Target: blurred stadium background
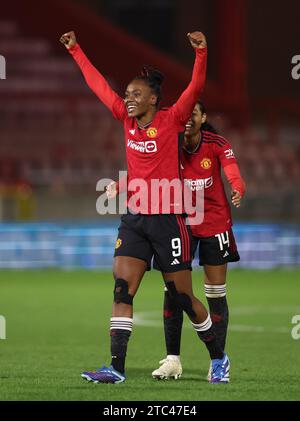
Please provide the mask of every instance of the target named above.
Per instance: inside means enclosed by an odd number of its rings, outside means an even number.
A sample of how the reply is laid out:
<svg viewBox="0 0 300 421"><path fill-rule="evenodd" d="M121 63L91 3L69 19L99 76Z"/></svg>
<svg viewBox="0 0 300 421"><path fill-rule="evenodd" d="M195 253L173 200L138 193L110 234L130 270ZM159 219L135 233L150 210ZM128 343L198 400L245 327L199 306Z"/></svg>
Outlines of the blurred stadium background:
<svg viewBox="0 0 300 421"><path fill-rule="evenodd" d="M176 100L189 79L194 55L185 38L186 32L199 28L207 34L209 45L208 80L204 98L211 120L223 135L231 141L247 184L247 194L242 208L234 213L235 228L242 256L241 266L254 267L294 266L300 264L300 235L299 226L300 204L300 111L299 82L291 79L292 57L298 53L299 26L297 20L300 10L299 2L288 0L283 11L280 4L272 1L220 0L164 0L142 1L130 0L82 1L58 0L38 2L30 0L5 2L1 7L0 30L0 54L6 58L8 79L0 81L0 233L0 267L105 267L109 266L118 218L109 220L96 214L95 204L98 194L95 190L97 180L106 177L116 179L119 169L126 168L121 126L116 122L88 89L76 66L58 42L59 35L71 28L75 30L84 49L94 64L100 68L121 95L127 83L144 63L154 64L166 74L164 105Z"/></svg>

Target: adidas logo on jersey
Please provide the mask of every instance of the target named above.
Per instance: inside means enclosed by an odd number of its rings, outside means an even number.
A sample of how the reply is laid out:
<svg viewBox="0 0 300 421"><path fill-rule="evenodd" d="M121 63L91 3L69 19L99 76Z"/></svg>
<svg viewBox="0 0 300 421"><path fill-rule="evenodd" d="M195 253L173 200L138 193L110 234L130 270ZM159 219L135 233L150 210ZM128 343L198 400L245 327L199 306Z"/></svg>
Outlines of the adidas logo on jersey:
<svg viewBox="0 0 300 421"><path fill-rule="evenodd" d="M223 256L223 258L228 257L226 256L230 256L229 255L228 251L226 251Z"/></svg>
<svg viewBox="0 0 300 421"><path fill-rule="evenodd" d="M171 264L172 265L176 265L181 263L179 262L178 259L175 258Z"/></svg>
<svg viewBox="0 0 300 421"><path fill-rule="evenodd" d="M132 135L135 135L135 129L131 129L130 131L129 129L129 133Z"/></svg>

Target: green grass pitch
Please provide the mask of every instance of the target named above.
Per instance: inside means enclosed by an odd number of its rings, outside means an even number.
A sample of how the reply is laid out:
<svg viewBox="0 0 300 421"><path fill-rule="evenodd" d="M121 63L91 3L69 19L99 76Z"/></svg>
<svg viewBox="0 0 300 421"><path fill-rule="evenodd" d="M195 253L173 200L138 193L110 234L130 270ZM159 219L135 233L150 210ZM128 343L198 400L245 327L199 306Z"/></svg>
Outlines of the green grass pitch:
<svg viewBox="0 0 300 421"><path fill-rule="evenodd" d="M151 378L151 371L158 366L158 361L165 355L161 313L163 294L163 287L160 274L154 271L146 275L135 300L136 321L128 350L126 383L118 385L94 384L85 382L80 376L81 371L95 368L109 361L109 320L111 307L113 282L111 272L83 271L38 270L34 271L0 271L0 314L6 318L6 340L0 340L0 400L133 400L199 401L204 400L299 400L300 340L294 340L291 335L293 315L300 314L300 279L298 271L260 271L230 270L228 278L228 299L231 313L227 350L231 360L231 383L227 385L211 385L205 379L209 364L208 353L186 320L184 328L182 342L183 377L177 381L156 381ZM202 273L196 270L193 274L196 294L206 303L203 291Z"/></svg>

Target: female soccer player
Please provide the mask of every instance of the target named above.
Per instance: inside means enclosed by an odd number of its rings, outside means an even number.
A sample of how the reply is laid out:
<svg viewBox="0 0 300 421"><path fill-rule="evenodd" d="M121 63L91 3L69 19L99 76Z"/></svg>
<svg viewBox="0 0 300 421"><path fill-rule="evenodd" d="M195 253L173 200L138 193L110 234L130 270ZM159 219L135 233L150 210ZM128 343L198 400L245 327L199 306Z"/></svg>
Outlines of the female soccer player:
<svg viewBox="0 0 300 421"><path fill-rule="evenodd" d="M224 351L226 340L228 321L228 307L226 297L226 283L227 263L239 261L239 257L232 229L232 223L230 207L226 197L221 176L221 166L231 187L231 200L234 206L239 207L245 191L245 185L241 175L231 146L225 138L218 135L212 126L206 122L207 116L204 105L198 100L190 119L185 127L183 153L181 158L184 181L185 185L195 191L204 189L204 218L201 225L191 225L193 237L193 256L199 246L199 264L204 267L204 281L205 291L214 328L219 343ZM160 362L161 366L152 373L153 377L160 379L177 378L182 375L182 367L180 361L180 347L183 318L182 310L177 305L169 291L165 291L164 304L164 326L167 357ZM224 380L229 380L229 371ZM211 367L207 378L210 379L211 373Z"/></svg>
<svg viewBox="0 0 300 421"><path fill-rule="evenodd" d="M217 383L222 381L229 367L228 357L222 350L212 330L212 321L204 306L193 294L190 270L191 260L190 246L191 234L185 223L183 205L174 202L172 194L169 210L164 210L161 190L157 206L152 197L151 184L152 179L173 181L180 179L179 168L178 134L184 127L204 86L206 70L206 39L202 33L196 32L188 34L191 45L195 48L196 56L191 83L171 108L159 110L162 76L159 72L145 68L142 75L134 78L127 87L124 99L120 98L110 87L105 79L91 64L81 49L73 31L62 35L61 41L69 51L81 69L88 85L112 112L114 116L124 124L129 183L142 180L146 188L139 201L134 201L134 192L130 191L128 197L129 213L122 216L115 252L113 272L115 281L114 298L111 322L111 365L92 372L84 372L81 376L89 381L107 383L120 383L125 381L125 360L128 341L132 330L133 300L145 271L149 269L153 254L161 268L166 287L171 291L177 303L188 315L200 339L204 341L210 354L213 369L212 382ZM172 265L174 258L176 254L176 266Z"/></svg>

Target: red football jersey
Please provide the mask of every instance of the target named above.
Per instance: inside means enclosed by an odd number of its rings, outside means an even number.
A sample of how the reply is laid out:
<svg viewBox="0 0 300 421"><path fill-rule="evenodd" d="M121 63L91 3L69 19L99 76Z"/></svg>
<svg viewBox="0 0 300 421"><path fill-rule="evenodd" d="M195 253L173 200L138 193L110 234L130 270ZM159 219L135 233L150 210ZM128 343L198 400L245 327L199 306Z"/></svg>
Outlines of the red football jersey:
<svg viewBox="0 0 300 421"><path fill-rule="evenodd" d="M209 237L227 230L232 226L231 212L229 204L227 200L221 175L221 165L223 168L229 165L237 163L233 152L230 143L223 137L207 131L202 131L202 138L198 150L192 154L184 150L181 158L182 166L182 171L184 179L184 184L192 190L194 195L197 190L204 190L204 218L202 223L198 225L191 225L192 232L194 236L203 237Z"/></svg>
<svg viewBox="0 0 300 421"><path fill-rule="evenodd" d="M195 104L199 98L205 83L207 49L196 49L196 55L191 82L175 104L169 108L158 111L150 125L144 129L139 129L135 118L129 118L124 102L110 87L104 78L89 61L78 44L73 48L69 50L80 67L89 86L101 100L112 112L115 118L122 121L124 125L124 130L128 171L128 202L131 210L144 214L171 213L184 213L182 195L177 193L179 188L169 188L168 182L158 188L156 184L165 181L170 182L181 179L179 158L178 133L182 131L191 114ZM169 208L165 210L163 198L166 198L170 193ZM139 179L144 183L144 194L140 193ZM142 200L136 200L136 207L133 199L139 191ZM157 188L153 192L153 183ZM130 191L135 187L135 191Z"/></svg>

